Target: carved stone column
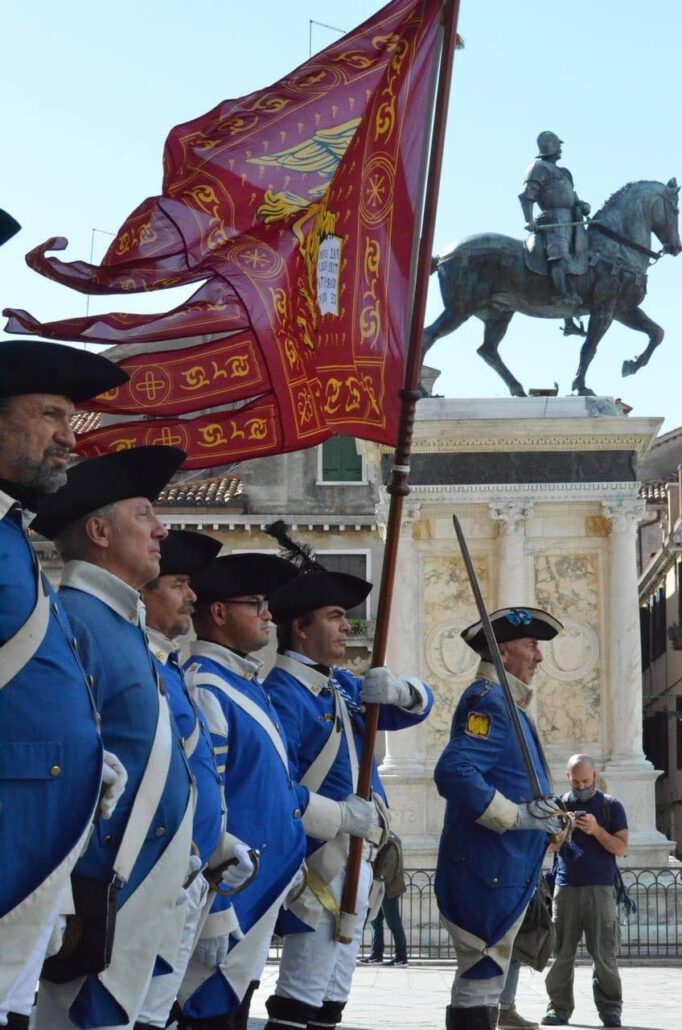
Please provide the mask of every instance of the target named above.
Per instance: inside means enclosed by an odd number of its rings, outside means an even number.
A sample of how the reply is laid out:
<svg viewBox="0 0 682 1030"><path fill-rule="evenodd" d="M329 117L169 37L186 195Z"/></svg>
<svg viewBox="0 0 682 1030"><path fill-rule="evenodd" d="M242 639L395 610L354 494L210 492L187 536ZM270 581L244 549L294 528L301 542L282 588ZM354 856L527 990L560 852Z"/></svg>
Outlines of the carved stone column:
<svg viewBox="0 0 682 1030"><path fill-rule="evenodd" d="M611 522L609 554L608 654L609 668L607 708L608 720L604 775L608 792L616 795L624 803L630 826L630 864L637 865L665 864L672 845L655 827L655 781L660 774L644 756L642 748L642 680L636 558L636 530L644 510L644 504L635 497L601 504L603 513Z"/></svg>
<svg viewBox="0 0 682 1030"><path fill-rule="evenodd" d="M493 503L489 505L490 517L499 523L498 536L498 565L497 598L496 607L517 606L531 603L530 591L525 551L526 521L533 513L533 505L531 501Z"/></svg>
<svg viewBox="0 0 682 1030"><path fill-rule="evenodd" d="M426 733L424 723L411 728L385 733L385 752L380 772L391 805L394 828L402 838L407 865L417 866L433 859L434 850L437 842L427 825L428 797L433 792L432 763L428 761ZM413 675L426 680L427 676L423 664L424 635L423 626L423 584L416 536L419 531L421 510L418 502L410 501L404 505L387 651L387 663L397 675Z"/></svg>

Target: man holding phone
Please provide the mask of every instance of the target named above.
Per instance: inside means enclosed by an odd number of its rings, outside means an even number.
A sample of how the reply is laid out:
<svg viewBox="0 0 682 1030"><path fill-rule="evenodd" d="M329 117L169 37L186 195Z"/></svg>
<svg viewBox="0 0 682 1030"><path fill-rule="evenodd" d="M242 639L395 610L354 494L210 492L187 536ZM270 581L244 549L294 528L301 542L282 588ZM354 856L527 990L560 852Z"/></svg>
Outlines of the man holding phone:
<svg viewBox="0 0 682 1030"><path fill-rule="evenodd" d="M593 990L595 1003L604 1027L621 1027L622 989L617 964L619 937L615 890L616 858L626 856L628 839L627 818L622 804L616 799L602 793L596 786L597 775L593 759L585 754L575 754L568 760L567 777L573 789L563 797L567 810L575 815L574 842L582 851L579 857L570 857L564 848L558 852L553 910L556 933L556 958L546 977L549 1006L542 1025L561 1026L568 1022L574 1007L573 985L576 951L584 931L587 948L593 960Z"/></svg>

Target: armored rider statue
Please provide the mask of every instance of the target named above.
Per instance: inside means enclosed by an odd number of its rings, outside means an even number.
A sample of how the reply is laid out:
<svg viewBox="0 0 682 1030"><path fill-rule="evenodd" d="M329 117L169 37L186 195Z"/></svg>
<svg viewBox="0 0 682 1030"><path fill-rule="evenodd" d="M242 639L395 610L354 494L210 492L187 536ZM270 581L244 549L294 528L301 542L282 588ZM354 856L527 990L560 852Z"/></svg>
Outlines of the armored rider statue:
<svg viewBox="0 0 682 1030"><path fill-rule="evenodd" d="M579 199L574 187L572 175L568 169L557 164L562 154L562 141L553 131L542 131L537 138L538 156L527 172L523 190L519 198L529 232L540 232L554 285L558 298L575 306L581 303L581 298L568 286L567 275L575 236L572 223L579 221L591 211L590 204ZM540 208L542 214L534 220L534 204Z"/></svg>

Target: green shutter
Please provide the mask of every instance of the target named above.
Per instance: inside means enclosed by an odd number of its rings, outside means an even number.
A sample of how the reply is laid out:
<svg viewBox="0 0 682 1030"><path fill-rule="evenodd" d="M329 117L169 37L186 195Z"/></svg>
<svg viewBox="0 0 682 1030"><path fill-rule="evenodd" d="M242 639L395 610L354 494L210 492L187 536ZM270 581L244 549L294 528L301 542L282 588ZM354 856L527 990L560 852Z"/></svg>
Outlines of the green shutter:
<svg viewBox="0 0 682 1030"><path fill-rule="evenodd" d="M353 482L362 482L362 458L357 452L354 439L343 436L335 436L324 442L322 446L322 481Z"/></svg>

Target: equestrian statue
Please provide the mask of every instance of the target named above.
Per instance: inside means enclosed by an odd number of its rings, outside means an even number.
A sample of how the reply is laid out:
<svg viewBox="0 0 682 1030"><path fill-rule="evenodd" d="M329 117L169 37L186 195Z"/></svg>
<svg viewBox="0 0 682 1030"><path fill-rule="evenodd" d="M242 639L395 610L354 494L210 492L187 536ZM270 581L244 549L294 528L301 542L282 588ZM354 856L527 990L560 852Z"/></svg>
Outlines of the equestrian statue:
<svg viewBox="0 0 682 1030"><path fill-rule="evenodd" d="M433 267L438 273L444 311L423 333L423 358L436 340L454 331L474 314L485 326L483 343L477 352L504 380L513 396L526 396L523 387L500 358L498 349L515 311L532 317L564 319L564 333L584 335L579 366L571 388L581 395L593 395L584 380L598 344L614 319L648 336L648 346L637 358L623 362L622 375L632 375L647 363L665 333L639 306L646 295L648 266L663 254L677 255L682 250L678 222L678 185L674 177L666 184L653 181L631 182L615 192L590 220L590 205L577 196L570 171L558 164L562 142L554 132L544 131L538 137L538 156L528 171L519 199L530 235L524 242L500 234L486 233L465 238L447 254L434 258ZM652 232L663 246L658 253L650 249ZM581 316L590 316L586 334L582 326ZM541 210L537 218L534 213L535 204Z"/></svg>

